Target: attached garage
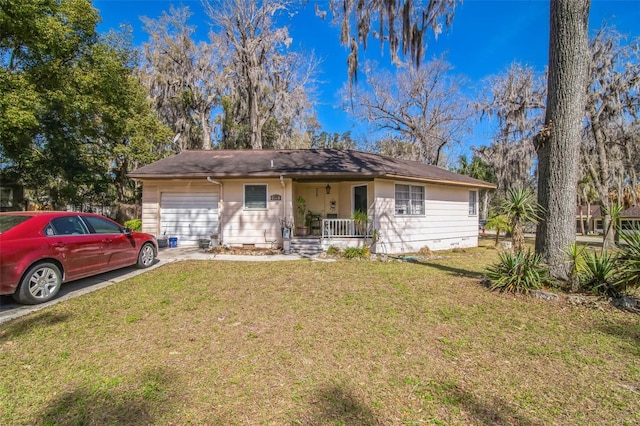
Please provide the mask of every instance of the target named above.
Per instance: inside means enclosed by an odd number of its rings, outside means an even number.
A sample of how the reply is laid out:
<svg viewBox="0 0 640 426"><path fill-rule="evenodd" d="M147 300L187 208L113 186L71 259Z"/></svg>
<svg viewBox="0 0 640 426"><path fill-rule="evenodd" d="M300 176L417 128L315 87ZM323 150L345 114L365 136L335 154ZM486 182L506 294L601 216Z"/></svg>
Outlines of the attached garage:
<svg viewBox="0 0 640 426"><path fill-rule="evenodd" d="M201 238L209 238L213 233L218 234L219 218L219 194L217 188L211 186L211 192L178 193L166 192L161 193L160 202L160 234L169 237L177 237L179 246L188 246L197 245L197 240Z"/></svg>

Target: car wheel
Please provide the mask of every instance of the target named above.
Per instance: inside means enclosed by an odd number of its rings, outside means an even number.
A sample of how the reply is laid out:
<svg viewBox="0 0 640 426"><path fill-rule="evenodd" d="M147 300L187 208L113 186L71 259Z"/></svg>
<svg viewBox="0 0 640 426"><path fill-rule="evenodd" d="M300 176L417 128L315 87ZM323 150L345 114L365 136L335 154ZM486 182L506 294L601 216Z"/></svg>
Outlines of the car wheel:
<svg viewBox="0 0 640 426"><path fill-rule="evenodd" d="M150 266L154 263L155 255L155 251L151 243L145 243L142 247L139 253L138 257L137 266L140 268L146 268Z"/></svg>
<svg viewBox="0 0 640 426"><path fill-rule="evenodd" d="M32 305L46 302L54 298L58 292L62 283L62 275L60 269L55 264L46 262L33 265L24 276L19 287L13 296L16 301L23 304L28 304Z"/></svg>

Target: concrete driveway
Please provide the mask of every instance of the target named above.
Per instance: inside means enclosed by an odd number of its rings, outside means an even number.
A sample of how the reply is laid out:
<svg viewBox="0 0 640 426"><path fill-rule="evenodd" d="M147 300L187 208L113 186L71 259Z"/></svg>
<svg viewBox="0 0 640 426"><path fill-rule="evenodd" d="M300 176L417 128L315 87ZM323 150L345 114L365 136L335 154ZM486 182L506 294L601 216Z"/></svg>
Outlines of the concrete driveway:
<svg viewBox="0 0 640 426"><path fill-rule="evenodd" d="M154 265L145 269L139 269L134 266L128 267L75 281L63 284L56 298L46 303L35 305L22 305L15 302L11 296L0 296L0 324L63 301L89 293L120 282L172 262L184 260L221 260L244 261L273 261L298 260L302 258L296 254L255 256L241 255L214 255L195 248L187 247L183 248L172 248L160 249L158 256Z"/></svg>

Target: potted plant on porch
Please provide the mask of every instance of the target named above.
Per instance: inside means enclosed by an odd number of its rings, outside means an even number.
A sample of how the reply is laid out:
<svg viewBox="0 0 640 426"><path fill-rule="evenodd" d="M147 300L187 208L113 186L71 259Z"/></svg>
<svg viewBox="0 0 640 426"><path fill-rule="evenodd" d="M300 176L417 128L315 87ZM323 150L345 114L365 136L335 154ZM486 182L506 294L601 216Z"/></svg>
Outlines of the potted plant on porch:
<svg viewBox="0 0 640 426"><path fill-rule="evenodd" d="M367 232L368 218L367 213L360 210L355 210L352 216L352 219L354 223L354 227L355 235L361 236L365 236Z"/></svg>
<svg viewBox="0 0 640 426"><path fill-rule="evenodd" d="M301 196L299 196L296 201L297 208L296 210L297 214L296 221L296 234L302 236L306 236L308 233L308 228L306 218L306 200Z"/></svg>

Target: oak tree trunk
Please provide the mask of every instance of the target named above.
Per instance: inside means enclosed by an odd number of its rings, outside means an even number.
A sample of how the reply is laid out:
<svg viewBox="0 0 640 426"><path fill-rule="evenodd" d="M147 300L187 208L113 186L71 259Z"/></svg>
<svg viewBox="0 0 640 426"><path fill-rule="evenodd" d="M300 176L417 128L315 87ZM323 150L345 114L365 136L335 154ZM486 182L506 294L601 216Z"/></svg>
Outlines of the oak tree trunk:
<svg viewBox="0 0 640 426"><path fill-rule="evenodd" d="M536 234L536 250L550 267L551 274L555 277L564 279L568 277L568 264L563 253L575 239L575 206L576 200L580 138L585 107L588 69L588 20L590 0L552 0L550 4L550 32L547 104L544 129L536 138L535 144L539 162L538 179L538 201L544 209L543 217L538 226Z"/></svg>
<svg viewBox="0 0 640 426"><path fill-rule="evenodd" d="M486 220L488 218L489 214L490 194L488 190L482 190L481 193L482 206L481 207L481 217Z"/></svg>
<svg viewBox="0 0 640 426"><path fill-rule="evenodd" d="M262 149L262 140L261 129L259 125L259 115L258 88L254 85L250 83L249 100L249 111L250 141L251 149Z"/></svg>
<svg viewBox="0 0 640 426"><path fill-rule="evenodd" d="M210 128L209 122L207 118L210 113L209 109L205 109L199 113L199 121L202 128L203 136L203 144L202 149L207 150L212 149L211 126Z"/></svg>

